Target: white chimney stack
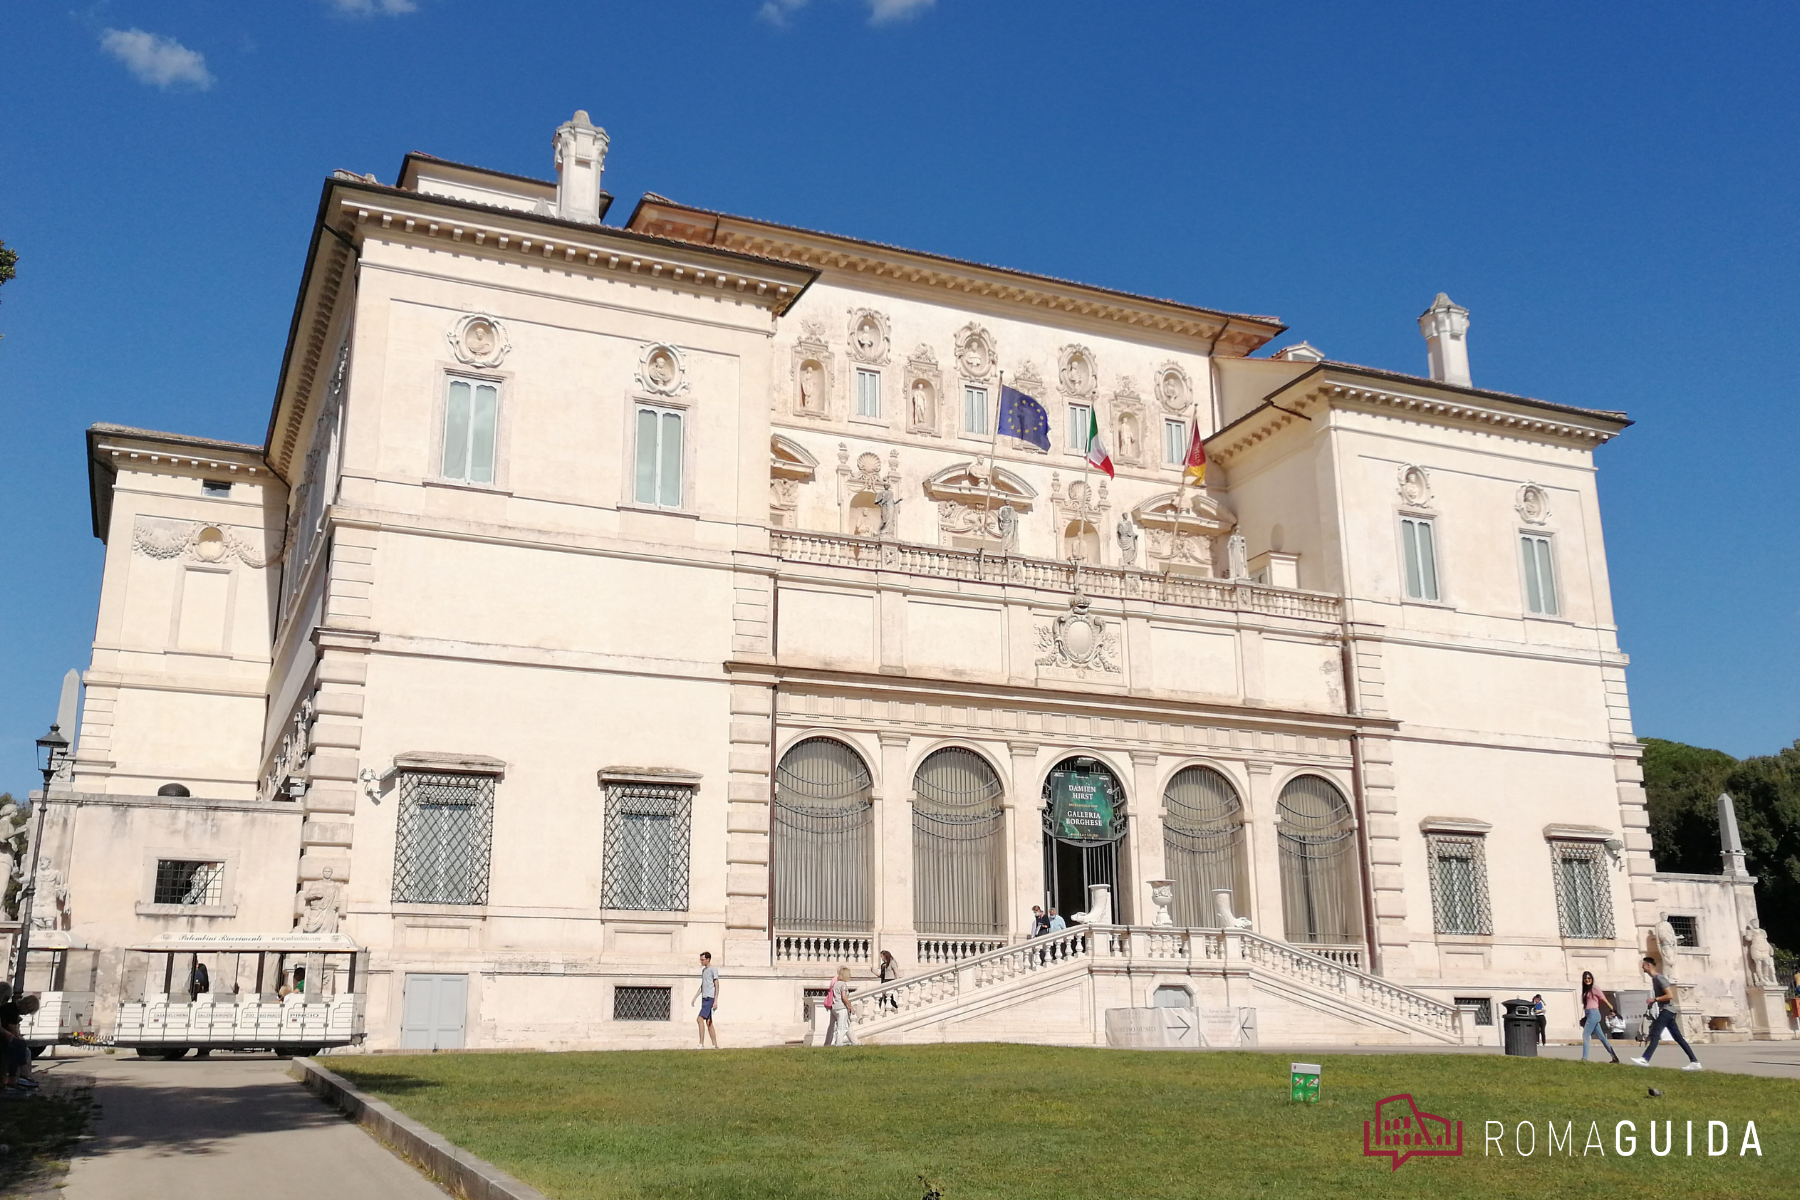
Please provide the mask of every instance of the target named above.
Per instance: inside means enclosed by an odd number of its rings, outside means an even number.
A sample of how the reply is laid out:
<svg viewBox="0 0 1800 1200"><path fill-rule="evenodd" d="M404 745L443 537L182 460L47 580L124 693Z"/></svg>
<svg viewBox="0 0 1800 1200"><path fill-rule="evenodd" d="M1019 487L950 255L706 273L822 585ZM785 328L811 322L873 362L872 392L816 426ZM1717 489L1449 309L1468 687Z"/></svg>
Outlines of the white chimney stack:
<svg viewBox="0 0 1800 1200"><path fill-rule="evenodd" d="M1455 385L1472 386L1470 372L1466 336L1469 324L1469 310L1453 303L1445 293L1440 292L1432 304L1419 319L1420 329L1428 344L1429 372L1431 379Z"/></svg>
<svg viewBox="0 0 1800 1200"><path fill-rule="evenodd" d="M594 126L585 110L577 110L571 120L558 127L554 139L555 157L558 179L556 216L566 220L599 224L600 218L601 182L609 139L604 129Z"/></svg>

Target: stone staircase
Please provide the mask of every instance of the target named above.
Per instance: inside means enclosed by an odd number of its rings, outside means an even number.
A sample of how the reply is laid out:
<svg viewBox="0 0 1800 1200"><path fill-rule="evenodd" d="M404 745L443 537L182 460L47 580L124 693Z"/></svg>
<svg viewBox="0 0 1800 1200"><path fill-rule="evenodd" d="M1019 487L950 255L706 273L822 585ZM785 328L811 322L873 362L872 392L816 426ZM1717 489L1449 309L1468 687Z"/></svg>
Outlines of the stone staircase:
<svg viewBox="0 0 1800 1200"><path fill-rule="evenodd" d="M1202 1015L1252 1012L1256 1040L1276 1045L1461 1044L1472 1037L1458 1008L1301 948L1247 931L1129 926L1081 926L993 950L853 994L850 1009L855 1038L868 1042L1002 1041L1104 1045L1107 1009L1148 1007L1157 986L1186 987ZM1226 1022L1235 1031L1242 1020Z"/></svg>

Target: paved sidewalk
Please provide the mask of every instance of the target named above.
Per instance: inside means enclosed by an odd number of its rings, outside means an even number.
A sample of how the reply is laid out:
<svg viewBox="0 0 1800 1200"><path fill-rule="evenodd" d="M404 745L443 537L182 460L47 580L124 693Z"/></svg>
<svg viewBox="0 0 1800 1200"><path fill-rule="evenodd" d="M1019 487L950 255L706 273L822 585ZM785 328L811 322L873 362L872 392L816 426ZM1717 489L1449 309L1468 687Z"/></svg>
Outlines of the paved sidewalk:
<svg viewBox="0 0 1800 1200"><path fill-rule="evenodd" d="M73 1157L63 1195L69 1200L229 1200L265 1195L306 1194L341 1200L444 1200L444 1193L286 1075L287 1062L270 1057L230 1056L169 1062L98 1054L56 1061L40 1060L38 1069L93 1076L99 1112L92 1134Z"/></svg>
<svg viewBox="0 0 1800 1200"><path fill-rule="evenodd" d="M1707 1071L1730 1074L1755 1075L1800 1080L1800 1040L1695 1044L1696 1053ZM1257 1047L1257 1051L1282 1056L1350 1054L1440 1054L1501 1056L1498 1047L1478 1047L1421 1045L1382 1047ZM1666 1039L1658 1046L1649 1070L1678 1069L1689 1061L1678 1046ZM1580 1044L1552 1044L1538 1048L1540 1057L1579 1061ZM1618 1069L1646 1070L1628 1063L1631 1057L1641 1054L1644 1046L1632 1041L1615 1042L1624 1065ZM1603 1049L1596 1043L1590 1052L1592 1063L1611 1069Z"/></svg>

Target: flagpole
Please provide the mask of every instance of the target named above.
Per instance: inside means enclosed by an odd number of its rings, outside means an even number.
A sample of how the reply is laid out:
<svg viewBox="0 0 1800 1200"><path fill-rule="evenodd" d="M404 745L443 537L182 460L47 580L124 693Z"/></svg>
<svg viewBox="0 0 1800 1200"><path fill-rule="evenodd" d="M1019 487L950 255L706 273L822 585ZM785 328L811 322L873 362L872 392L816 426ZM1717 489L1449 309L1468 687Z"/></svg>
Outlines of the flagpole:
<svg viewBox="0 0 1800 1200"><path fill-rule="evenodd" d="M996 460L1000 406L1003 401L1004 385L1004 370L998 372L999 388L991 415L993 431L990 447L989 468L986 489L986 501L983 526L984 534L992 514L992 504L994 489L994 475L996 468ZM1002 542L1003 554L1006 548Z"/></svg>
<svg viewBox="0 0 1800 1200"><path fill-rule="evenodd" d="M1097 419L1090 402L1090 423L1083 449L1082 500L1075 506L1076 524L1078 530L1086 525L1082 510L1084 506L1089 506L1088 496L1087 479L1091 462L1093 436L1097 426ZM1075 563L1074 576L1074 592L1080 594L1080 573L1082 560L1080 535L1079 532L1072 557ZM1098 542L1098 530L1096 526L1096 536Z"/></svg>
<svg viewBox="0 0 1800 1200"><path fill-rule="evenodd" d="M1189 447L1184 453L1182 464L1182 472L1177 499L1175 525L1170 548L1170 561L1175 562L1178 550L1184 506L1185 491L1192 449L1192 439L1197 436L1197 399L1190 409Z"/></svg>

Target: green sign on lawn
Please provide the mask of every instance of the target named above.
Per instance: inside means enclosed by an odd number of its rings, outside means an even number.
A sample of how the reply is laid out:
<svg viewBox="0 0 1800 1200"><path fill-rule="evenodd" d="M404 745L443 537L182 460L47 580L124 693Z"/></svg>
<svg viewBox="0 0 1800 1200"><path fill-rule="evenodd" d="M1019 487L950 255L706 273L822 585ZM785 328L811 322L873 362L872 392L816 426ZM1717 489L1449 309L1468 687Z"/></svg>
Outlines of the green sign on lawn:
<svg viewBox="0 0 1800 1200"><path fill-rule="evenodd" d="M1052 774L1052 823L1056 837L1074 841L1106 841L1114 836L1114 810L1110 776L1100 771L1059 771Z"/></svg>

